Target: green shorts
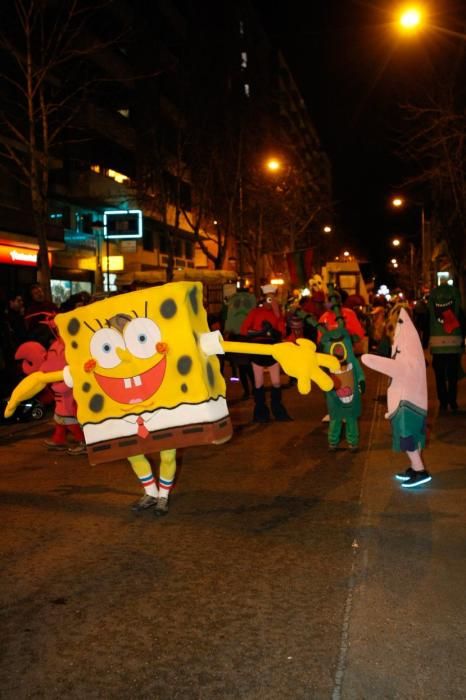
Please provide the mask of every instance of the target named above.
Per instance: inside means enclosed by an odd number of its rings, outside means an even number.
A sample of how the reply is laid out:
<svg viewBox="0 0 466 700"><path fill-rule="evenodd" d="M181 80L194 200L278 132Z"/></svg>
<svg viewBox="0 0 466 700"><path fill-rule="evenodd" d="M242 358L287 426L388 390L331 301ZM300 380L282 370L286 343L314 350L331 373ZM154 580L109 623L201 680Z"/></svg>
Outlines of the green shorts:
<svg viewBox="0 0 466 700"><path fill-rule="evenodd" d="M426 423L427 411L424 410L407 401L401 401L395 412L390 416L390 420L392 429L392 449L395 451L411 452L425 447L426 435Z"/></svg>

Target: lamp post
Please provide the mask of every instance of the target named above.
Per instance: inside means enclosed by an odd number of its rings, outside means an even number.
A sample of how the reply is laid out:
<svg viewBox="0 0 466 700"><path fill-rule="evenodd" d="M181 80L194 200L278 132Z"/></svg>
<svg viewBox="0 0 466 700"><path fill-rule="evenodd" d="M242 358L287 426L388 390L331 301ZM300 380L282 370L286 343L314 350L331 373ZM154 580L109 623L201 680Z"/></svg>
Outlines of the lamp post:
<svg viewBox="0 0 466 700"><path fill-rule="evenodd" d="M239 239L238 250L239 272L239 285L241 289L244 284L244 252L243 209L243 182L242 175L240 172L239 177L238 187L239 207Z"/></svg>
<svg viewBox="0 0 466 700"><path fill-rule="evenodd" d="M103 248L104 230L104 226L103 221L97 220L92 222L92 228L95 237L96 253L95 292L103 292L104 290ZM106 242L107 248L107 287L108 285L109 274L108 267L109 262L108 243L108 238Z"/></svg>
<svg viewBox="0 0 466 700"><path fill-rule="evenodd" d="M415 297L417 293L417 286L415 276L415 247L413 242L409 240L406 241L409 246L409 275L411 291ZM401 246L403 241L399 238L394 238L391 242L394 247L397 248ZM391 261L394 267L398 267L397 259L392 259Z"/></svg>
<svg viewBox="0 0 466 700"><path fill-rule="evenodd" d="M431 247L430 222L426 219L424 203L409 200L408 205L419 207L421 215L421 247L422 269L422 279L423 285L429 288L431 287L431 271L430 267L431 259ZM400 210L407 204L404 198L398 196L391 199L391 205ZM414 245L410 243L411 248L410 253L413 259L413 265L414 263Z"/></svg>

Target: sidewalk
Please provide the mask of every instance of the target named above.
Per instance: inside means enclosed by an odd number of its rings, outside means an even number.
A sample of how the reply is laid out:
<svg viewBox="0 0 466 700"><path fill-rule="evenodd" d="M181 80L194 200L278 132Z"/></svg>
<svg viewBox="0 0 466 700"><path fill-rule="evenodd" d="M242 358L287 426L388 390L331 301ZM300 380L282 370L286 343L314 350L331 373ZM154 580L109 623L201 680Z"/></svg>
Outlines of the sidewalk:
<svg viewBox="0 0 466 700"><path fill-rule="evenodd" d="M376 403L366 452L361 497L361 518L354 546L355 558L347 599L338 672L342 681L332 696L352 699L441 699L466 697L466 557L466 413L439 415L433 372L428 366L430 439L424 453L425 463L434 478L426 486L410 490L403 490L392 476L407 466L405 456L390 451L390 428L384 417L386 408L382 401ZM466 379L459 382L458 401L460 408L466 409ZM384 394L386 385L382 376L379 382L379 396Z"/></svg>

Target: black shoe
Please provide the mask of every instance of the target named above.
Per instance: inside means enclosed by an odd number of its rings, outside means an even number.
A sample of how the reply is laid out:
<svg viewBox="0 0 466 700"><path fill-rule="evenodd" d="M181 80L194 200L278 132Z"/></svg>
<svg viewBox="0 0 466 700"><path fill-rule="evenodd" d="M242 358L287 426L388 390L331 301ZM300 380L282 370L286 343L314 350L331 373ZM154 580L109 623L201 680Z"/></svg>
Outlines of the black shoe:
<svg viewBox="0 0 466 700"><path fill-rule="evenodd" d="M404 471L406 472L397 473L395 476L396 479L400 481L406 481L410 479L416 472L410 467L409 467Z"/></svg>
<svg viewBox="0 0 466 700"><path fill-rule="evenodd" d="M159 498L156 505L155 504L154 514L158 517L164 516L168 514L168 498L160 497Z"/></svg>
<svg viewBox="0 0 466 700"><path fill-rule="evenodd" d="M155 497L145 494L142 498L135 502L130 508L135 512L139 512L156 506L159 500Z"/></svg>
<svg viewBox="0 0 466 700"><path fill-rule="evenodd" d="M401 486L404 488L411 488L419 486L428 482L432 479L431 475L425 470L419 471L413 471L414 473L406 480L402 482Z"/></svg>
<svg viewBox="0 0 466 700"><path fill-rule="evenodd" d="M271 410L275 420L281 422L291 421L294 420L290 417L281 401L281 387L271 387Z"/></svg>
<svg viewBox="0 0 466 700"><path fill-rule="evenodd" d="M65 443L56 443L52 440L44 440L43 442L44 446L46 446L49 451L63 451L67 450L67 444Z"/></svg>
<svg viewBox="0 0 466 700"><path fill-rule="evenodd" d="M446 405L441 404L439 407L439 415L442 414L447 414L448 412L448 406Z"/></svg>

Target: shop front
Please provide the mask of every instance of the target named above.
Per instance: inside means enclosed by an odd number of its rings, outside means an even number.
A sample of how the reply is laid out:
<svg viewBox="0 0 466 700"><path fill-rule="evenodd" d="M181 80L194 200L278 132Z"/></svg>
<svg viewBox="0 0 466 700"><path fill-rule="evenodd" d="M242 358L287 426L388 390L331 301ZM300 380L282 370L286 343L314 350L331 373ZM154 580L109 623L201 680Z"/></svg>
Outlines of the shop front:
<svg viewBox="0 0 466 700"><path fill-rule="evenodd" d="M26 301L30 287L37 281L37 256L39 248L38 245L12 242L6 241L0 241L0 286L3 299L10 293L15 293L21 295ZM49 253L49 264L51 264L52 257Z"/></svg>

